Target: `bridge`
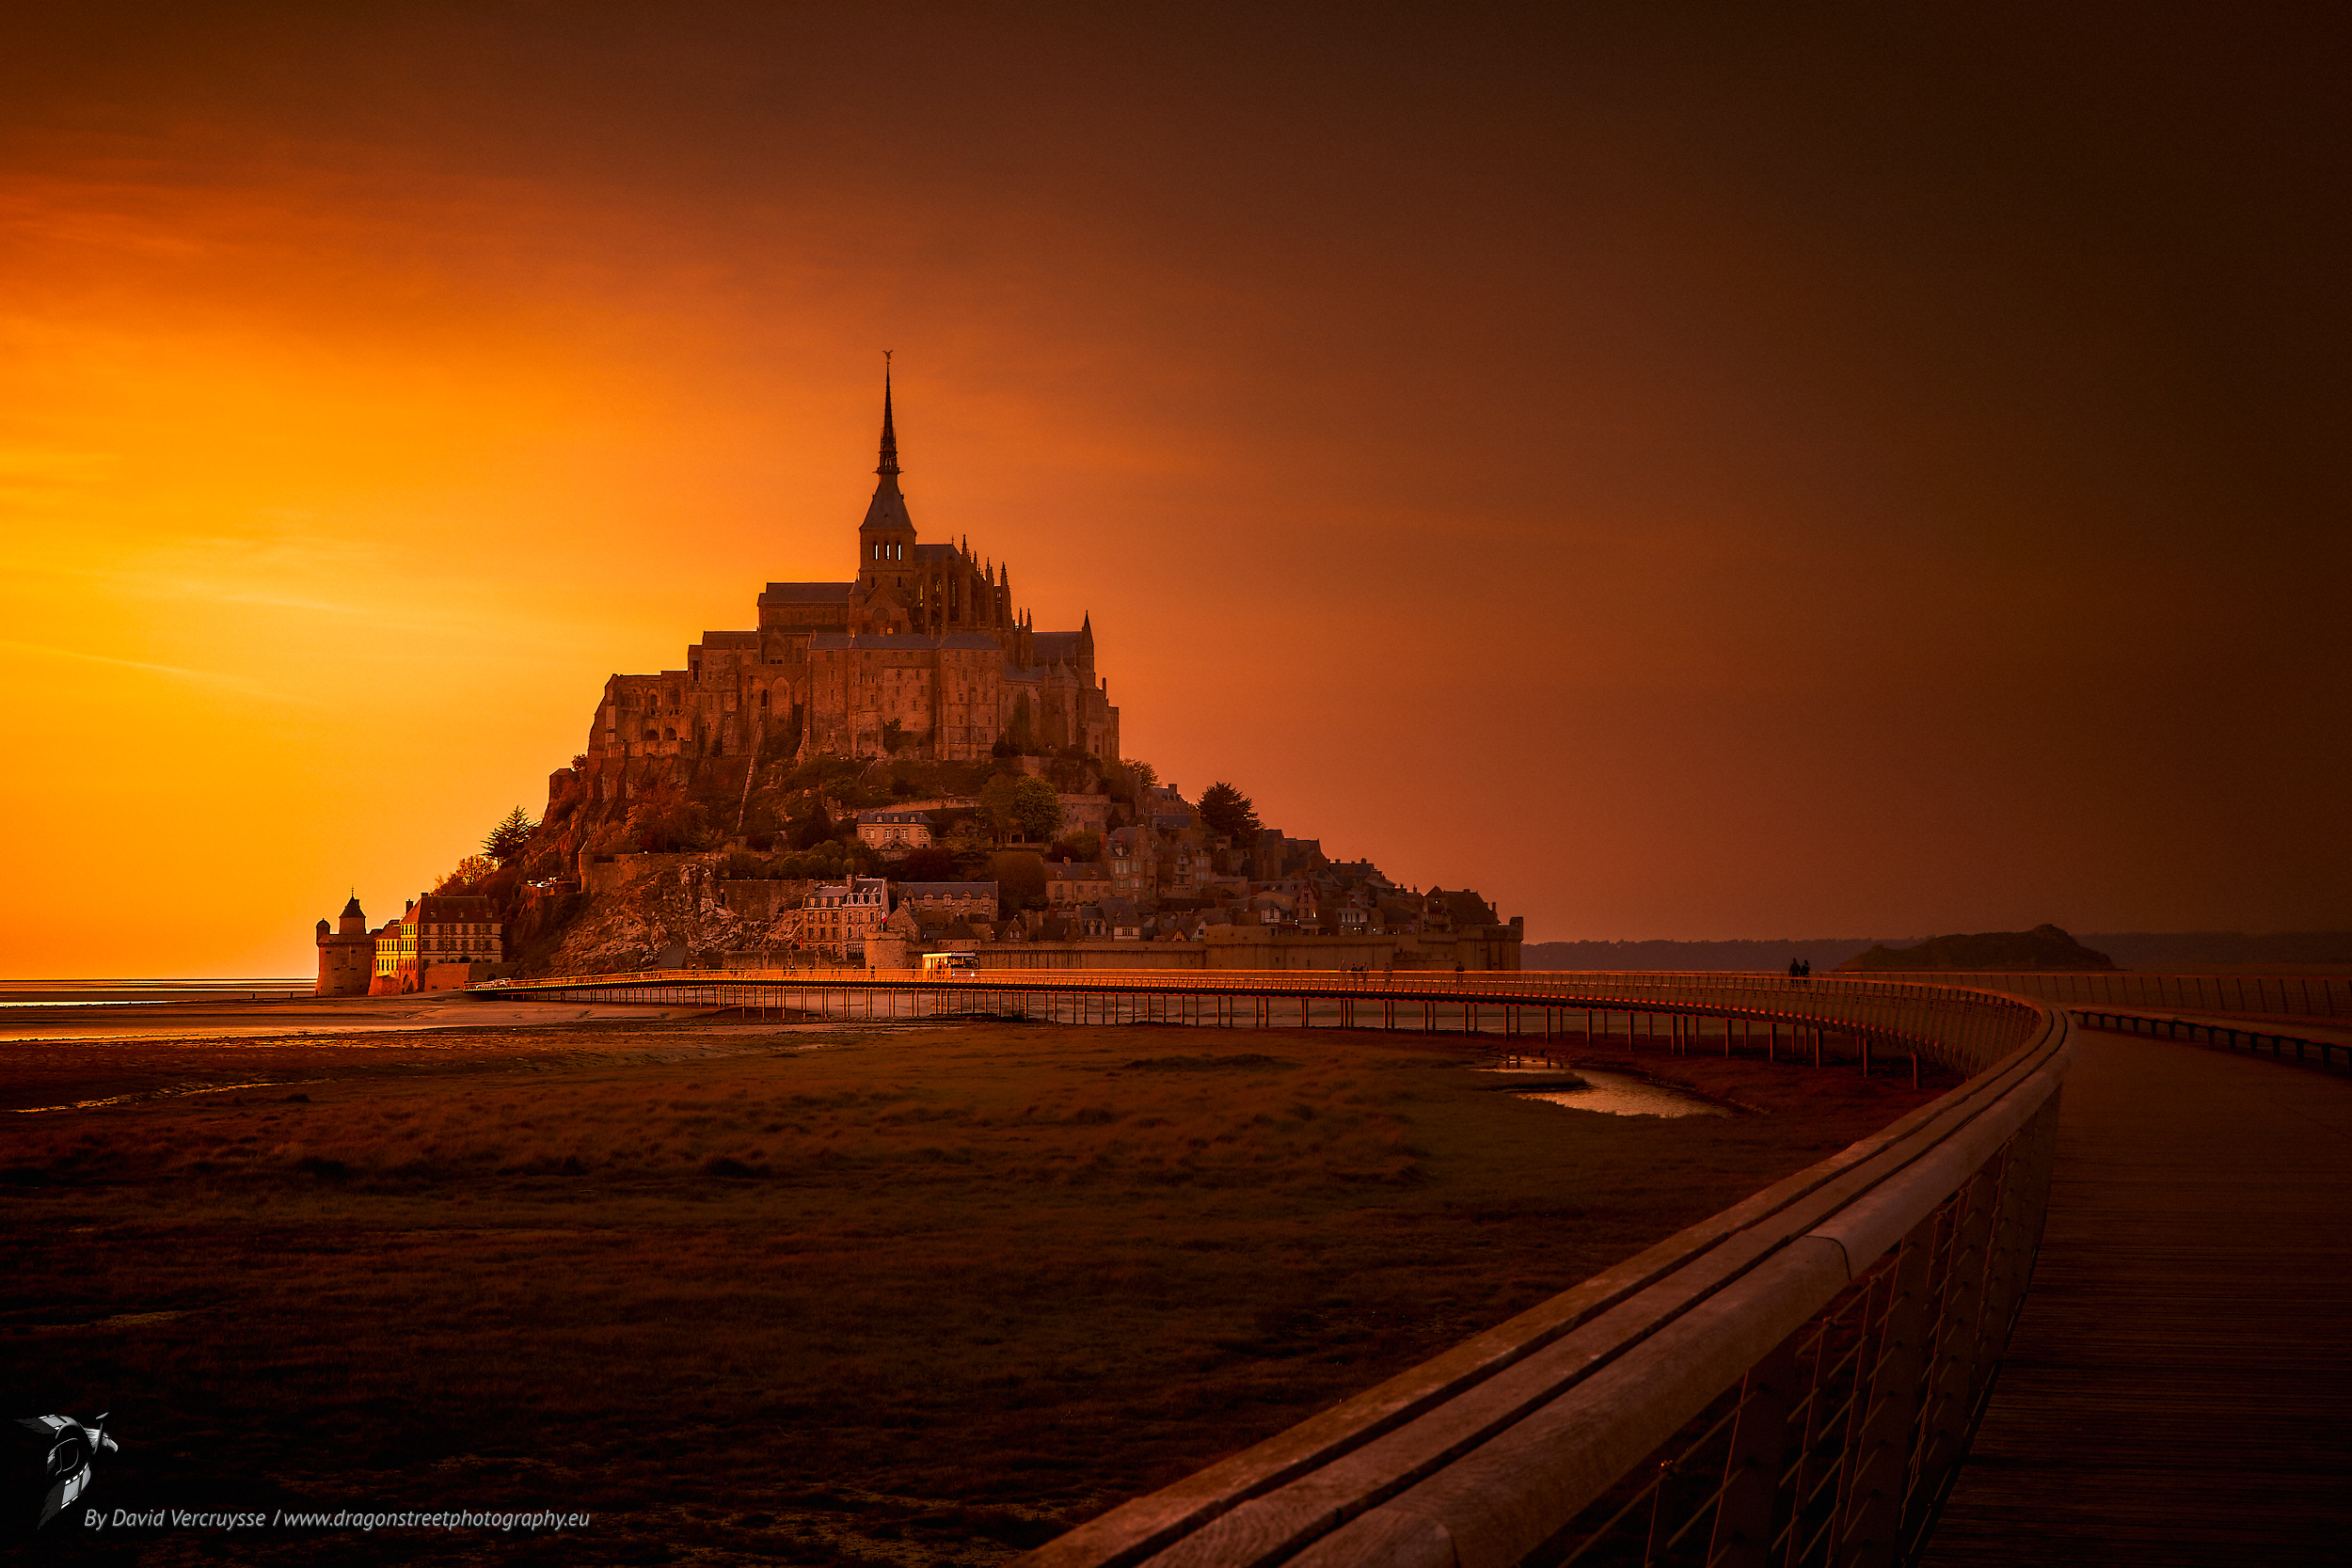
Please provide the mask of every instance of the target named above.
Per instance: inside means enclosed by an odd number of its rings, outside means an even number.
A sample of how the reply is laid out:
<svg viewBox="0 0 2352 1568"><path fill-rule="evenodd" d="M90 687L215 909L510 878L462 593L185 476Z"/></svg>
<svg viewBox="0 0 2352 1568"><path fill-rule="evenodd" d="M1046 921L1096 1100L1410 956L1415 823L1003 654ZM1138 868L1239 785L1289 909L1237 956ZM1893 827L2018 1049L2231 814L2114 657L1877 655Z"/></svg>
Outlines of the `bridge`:
<svg viewBox="0 0 2352 1568"><path fill-rule="evenodd" d="M2352 1400L2352 1246L2343 1224L2352 1188L2352 1083L2280 1062L2233 1059L2217 1029L2352 1056L2345 981L2138 985L2146 976L1780 977L1740 974L993 971L959 977L830 970L573 976L509 989L555 1000L649 1001L907 1022L961 1017L1256 1029L1327 1027L1490 1035L1503 1050L1599 1038L1870 1071L1950 1069L1965 1081L1863 1141L1292 1430L1078 1527L1024 1559L1030 1568L1526 1564L1858 1565L2131 1557L2137 1561L2342 1561L2352 1518L2344 1413Z"/></svg>

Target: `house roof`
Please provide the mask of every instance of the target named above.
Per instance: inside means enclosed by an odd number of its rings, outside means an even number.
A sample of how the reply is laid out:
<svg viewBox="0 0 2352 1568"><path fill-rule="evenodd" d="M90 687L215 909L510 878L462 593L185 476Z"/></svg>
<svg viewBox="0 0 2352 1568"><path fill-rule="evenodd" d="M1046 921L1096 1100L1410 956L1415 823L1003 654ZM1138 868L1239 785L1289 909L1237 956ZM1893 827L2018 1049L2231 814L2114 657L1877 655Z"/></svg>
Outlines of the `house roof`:
<svg viewBox="0 0 2352 1568"><path fill-rule="evenodd" d="M1047 874L1049 879L1075 880L1109 880L1110 874L1106 868L1094 862L1071 862L1067 863L1049 863Z"/></svg>
<svg viewBox="0 0 2352 1568"><path fill-rule="evenodd" d="M493 901L485 896L431 895L420 899L416 908L406 918L416 923L495 922L498 918Z"/></svg>
<svg viewBox="0 0 2352 1568"><path fill-rule="evenodd" d="M1083 634L1079 632L1038 632L1031 635L1036 658L1041 663L1076 662L1082 652Z"/></svg>
<svg viewBox="0 0 2352 1568"><path fill-rule="evenodd" d="M901 898L995 898L998 895L998 882L990 881L901 881L898 885Z"/></svg>
<svg viewBox="0 0 2352 1568"><path fill-rule="evenodd" d="M1472 891L1464 890L1441 895L1443 907L1456 920L1473 924L1493 924L1496 917L1492 907ZM1434 889L1429 899L1436 903L1441 895Z"/></svg>
<svg viewBox="0 0 2352 1568"><path fill-rule="evenodd" d="M853 587L850 582L806 582L787 583L771 582L758 597L761 604L803 603L846 603Z"/></svg>
<svg viewBox="0 0 2352 1568"><path fill-rule="evenodd" d="M885 809L873 809L859 812L857 818L859 823L896 824L929 824L930 817L927 812Z"/></svg>

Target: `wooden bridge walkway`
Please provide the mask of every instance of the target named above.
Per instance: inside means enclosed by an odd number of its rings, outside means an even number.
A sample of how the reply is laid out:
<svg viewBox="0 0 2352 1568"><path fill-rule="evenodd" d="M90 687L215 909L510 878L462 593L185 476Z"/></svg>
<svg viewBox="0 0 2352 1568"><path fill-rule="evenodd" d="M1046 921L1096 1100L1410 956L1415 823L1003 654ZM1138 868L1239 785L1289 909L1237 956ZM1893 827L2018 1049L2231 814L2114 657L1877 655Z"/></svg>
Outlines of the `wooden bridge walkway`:
<svg viewBox="0 0 2352 1568"><path fill-rule="evenodd" d="M2065 1086L2048 1224L2032 1288L1983 1425L1924 1560L1932 1568L2029 1564L2352 1564L2352 1085L2343 1078L2198 1045L2079 1030L2077 1063Z"/></svg>

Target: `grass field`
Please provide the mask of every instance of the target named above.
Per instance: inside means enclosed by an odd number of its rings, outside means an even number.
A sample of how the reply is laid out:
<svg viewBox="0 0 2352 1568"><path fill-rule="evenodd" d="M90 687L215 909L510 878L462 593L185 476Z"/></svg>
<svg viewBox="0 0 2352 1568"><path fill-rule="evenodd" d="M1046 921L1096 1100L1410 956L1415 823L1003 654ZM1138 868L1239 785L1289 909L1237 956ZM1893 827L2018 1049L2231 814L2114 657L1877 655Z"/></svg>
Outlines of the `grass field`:
<svg viewBox="0 0 2352 1568"><path fill-rule="evenodd" d="M1571 1054L1674 1080L1741 1108L1731 1117L1614 1117L1515 1099L1469 1068L1497 1043L1355 1033L975 1024L859 1029L676 1023L313 1040L0 1047L0 1383L15 1415L109 1408L124 1450L89 1502L109 1509L548 1509L593 1513L591 1528L558 1538L424 1531L111 1532L44 1540L22 1560L497 1561L992 1562L1302 1418L1871 1131L1944 1086L1829 1069L1597 1050Z"/></svg>

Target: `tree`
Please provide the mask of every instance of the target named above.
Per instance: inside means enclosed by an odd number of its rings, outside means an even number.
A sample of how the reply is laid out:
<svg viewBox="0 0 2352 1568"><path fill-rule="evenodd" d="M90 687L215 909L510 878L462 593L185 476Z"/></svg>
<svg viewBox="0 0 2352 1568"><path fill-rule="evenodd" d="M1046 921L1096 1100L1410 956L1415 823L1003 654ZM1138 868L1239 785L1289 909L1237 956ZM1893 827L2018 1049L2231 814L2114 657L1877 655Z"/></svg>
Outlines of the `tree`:
<svg viewBox="0 0 2352 1568"><path fill-rule="evenodd" d="M1053 859L1065 862L1093 862L1100 858L1102 847L1102 835L1090 830L1082 830L1057 840L1050 848Z"/></svg>
<svg viewBox="0 0 2352 1568"><path fill-rule="evenodd" d="M1133 802L1140 801L1143 791L1157 783L1156 771L1147 763L1130 759L1118 764L1109 780L1113 798Z"/></svg>
<svg viewBox="0 0 2352 1568"><path fill-rule="evenodd" d="M1050 783L1037 776L1025 775L1014 785L1011 811L1012 821L1028 839L1050 840L1061 826L1062 815L1058 796Z"/></svg>
<svg viewBox="0 0 2352 1568"><path fill-rule="evenodd" d="M1046 896L1046 873L1042 858L1029 850L1005 850L992 856L989 867L990 877L998 883L1001 911L1008 917L1025 907L1042 906Z"/></svg>
<svg viewBox="0 0 2352 1568"><path fill-rule="evenodd" d="M833 840L835 832L834 823L820 795L815 802L814 810L798 823L791 833L794 848L806 851Z"/></svg>
<svg viewBox="0 0 2352 1568"><path fill-rule="evenodd" d="M495 874L497 868L488 858L482 856L469 856L459 862L453 871L439 880L435 889L436 894L463 894L478 886Z"/></svg>
<svg viewBox="0 0 2352 1568"><path fill-rule="evenodd" d="M1238 847L1253 842L1262 826L1253 809L1253 802L1230 783L1218 782L1211 784L1200 797L1199 811L1201 819L1211 832L1227 836Z"/></svg>
<svg viewBox="0 0 2352 1568"><path fill-rule="evenodd" d="M896 875L899 881L950 881L962 879L961 869L955 855L946 849L935 847L923 847L912 850L898 863Z"/></svg>
<svg viewBox="0 0 2352 1568"><path fill-rule="evenodd" d="M980 815L987 822L994 838L1000 843L1014 824L1018 787L1025 776L1001 772L992 778L977 791L977 801Z"/></svg>
<svg viewBox="0 0 2352 1568"><path fill-rule="evenodd" d="M501 866L519 856L538 827L518 804L497 824L483 844L484 851L491 861Z"/></svg>

